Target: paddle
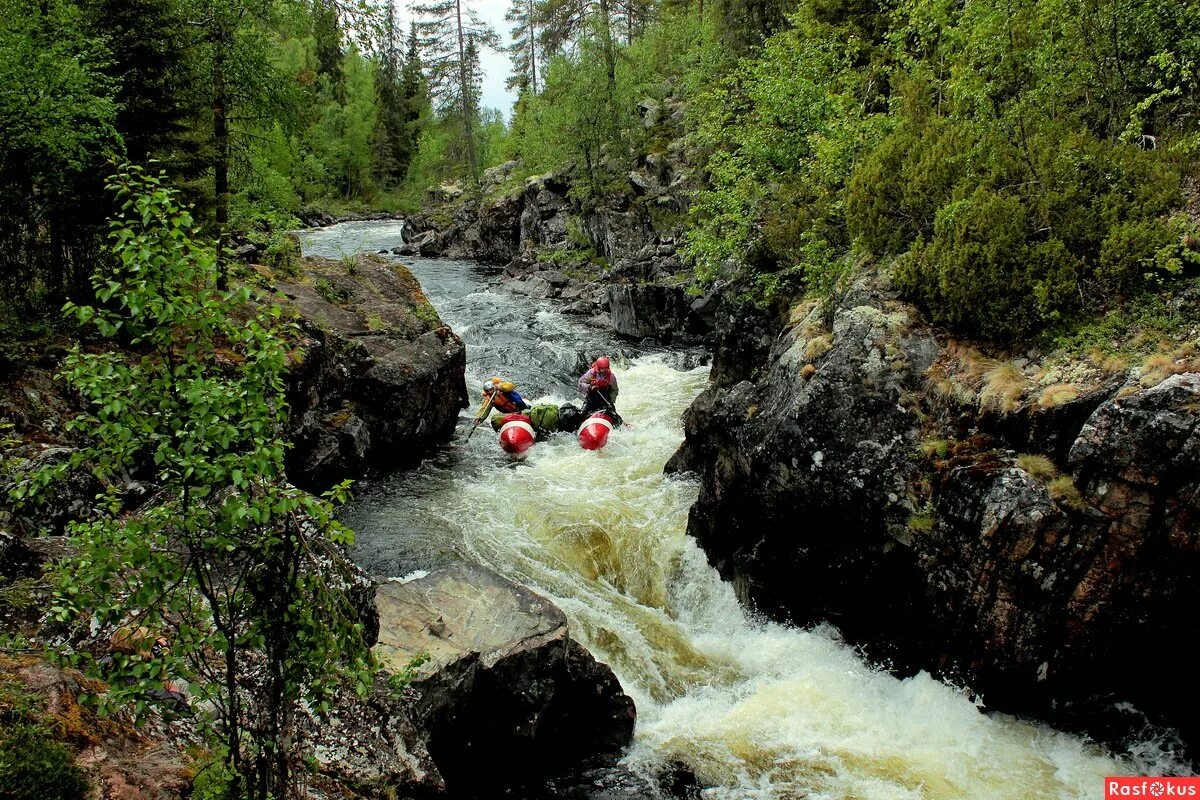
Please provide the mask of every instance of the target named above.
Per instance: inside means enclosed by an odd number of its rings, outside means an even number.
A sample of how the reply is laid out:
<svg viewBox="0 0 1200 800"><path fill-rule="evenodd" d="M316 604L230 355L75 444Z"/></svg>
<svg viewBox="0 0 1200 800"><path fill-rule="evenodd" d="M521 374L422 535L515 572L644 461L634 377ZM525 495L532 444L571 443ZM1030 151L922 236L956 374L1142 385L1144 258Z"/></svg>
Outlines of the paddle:
<svg viewBox="0 0 1200 800"><path fill-rule="evenodd" d="M605 404L616 419L615 421L619 420L621 425L633 429L633 425L625 421L616 410L614 405L608 399L599 389L591 389Z"/></svg>
<svg viewBox="0 0 1200 800"><path fill-rule="evenodd" d="M477 416L475 423L464 441L468 442L474 432L487 417L495 398L495 393L489 395L483 407Z"/></svg>

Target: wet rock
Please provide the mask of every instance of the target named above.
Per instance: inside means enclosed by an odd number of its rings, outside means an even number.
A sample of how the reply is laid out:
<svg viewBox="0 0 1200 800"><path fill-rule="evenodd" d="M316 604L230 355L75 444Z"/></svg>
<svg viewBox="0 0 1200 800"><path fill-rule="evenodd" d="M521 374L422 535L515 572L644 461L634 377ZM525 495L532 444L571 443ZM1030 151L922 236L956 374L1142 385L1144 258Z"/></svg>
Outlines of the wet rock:
<svg viewBox="0 0 1200 800"><path fill-rule="evenodd" d="M528 800L663 800L676 795L666 794L659 785L620 766L589 769L574 774L553 779L539 786L527 788L525 795Z"/></svg>
<svg viewBox="0 0 1200 800"><path fill-rule="evenodd" d="M287 434L295 446L288 454L289 477L301 486L319 488L372 467L399 464L419 458L428 446L449 436L456 424L458 409L466 404L465 349L461 341L439 318L409 271L400 265L372 257L361 259L351 274L341 262L307 259L299 280L278 285L300 317L305 339L296 345L301 359L289 370L288 397L291 412Z"/></svg>
<svg viewBox="0 0 1200 800"><path fill-rule="evenodd" d="M866 280L853 287L831 314L813 304L796 307L782 333L772 334L769 320L741 317L716 300L708 302L718 325L713 382L685 414L686 443L667 468L701 474L701 493L690 515L689 529L745 601L769 615L806 624L827 620L872 656L905 671L928 669L980 692L989 706L1076 723L1115 699L1126 701L1199 739L1200 698L1177 689L1190 681L1180 660L1143 658L1164 640L1200 635L1194 609L1200 600L1200 431L1200 374L1174 375L1151 389L1118 380L1081 389L1077 398L1050 408L1031 400L1005 417L948 399L932 385L929 367L947 362L947 352L914 310L894 298L884 281ZM1034 476L1016 459L1020 451L1049 458ZM921 456L923 444L932 441L939 456Z"/></svg>
<svg viewBox="0 0 1200 800"><path fill-rule="evenodd" d="M529 783L540 776L555 774L597 756L615 756L630 742L635 716L633 705L609 670L569 638L564 615L547 600L478 566L459 564L406 583L388 582L376 593L382 628L375 652L391 670L404 669L417 654L427 654L430 662L420 667L412 687L418 696L413 705L415 720L429 732L428 749L453 795L493 797L506 782Z"/></svg>
<svg viewBox="0 0 1200 800"><path fill-rule="evenodd" d="M262 256L262 246L252 243L246 243L237 247L233 252L234 257L241 261L248 263L252 263L258 260Z"/></svg>
<svg viewBox="0 0 1200 800"><path fill-rule="evenodd" d="M686 337L691 327L690 301L682 287L647 284L625 284L609 286L607 299L614 329L620 334L637 338L654 337L666 341Z"/></svg>

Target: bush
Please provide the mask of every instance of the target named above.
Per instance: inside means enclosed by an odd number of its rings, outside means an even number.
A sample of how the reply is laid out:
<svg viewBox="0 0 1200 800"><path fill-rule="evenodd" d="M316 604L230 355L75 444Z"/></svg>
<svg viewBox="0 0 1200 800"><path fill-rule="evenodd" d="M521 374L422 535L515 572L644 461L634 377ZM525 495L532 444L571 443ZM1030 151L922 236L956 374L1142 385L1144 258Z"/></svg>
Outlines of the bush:
<svg viewBox="0 0 1200 800"><path fill-rule="evenodd" d="M53 740L45 728L36 724L24 722L0 729L0 788L0 792L6 800L78 800L87 794L88 784L83 772L75 765L71 751L66 746Z"/></svg>

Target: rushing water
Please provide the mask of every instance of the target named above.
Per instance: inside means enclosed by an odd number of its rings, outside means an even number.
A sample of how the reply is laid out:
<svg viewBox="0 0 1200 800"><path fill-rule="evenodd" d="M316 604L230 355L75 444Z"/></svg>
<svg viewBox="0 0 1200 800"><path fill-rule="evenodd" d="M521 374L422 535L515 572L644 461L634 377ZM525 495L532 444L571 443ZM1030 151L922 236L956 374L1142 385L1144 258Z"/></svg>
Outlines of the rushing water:
<svg viewBox="0 0 1200 800"><path fill-rule="evenodd" d="M813 798L847 800L1093 798L1102 796L1102 776L1168 768L1153 741L1143 743L1138 756L1113 757L1080 739L1003 715L985 714L966 695L923 674L902 680L867 665L828 628L803 630L751 618L685 532L688 509L698 493L693 481L664 476L661 469L682 439L680 415L708 380L694 353L626 349L618 363L621 412L633 424L614 433L604 451L587 452L568 434L537 445L523 463L503 459L489 429L446 447L415 471L401 473L363 487L345 519L358 533L358 559L371 571L397 576L462 558L478 561L554 600L569 617L572 635L612 667L639 710L636 738L627 763L649 773L679 761L695 772L713 798ZM507 376L536 399L568 399L578 370L591 356L621 350L609 336L556 312L549 304L492 290L490 274L462 261L406 259L444 318L467 341L470 388L492 373ZM398 223L356 223L305 234L305 253L329 255L391 247L401 241Z"/></svg>

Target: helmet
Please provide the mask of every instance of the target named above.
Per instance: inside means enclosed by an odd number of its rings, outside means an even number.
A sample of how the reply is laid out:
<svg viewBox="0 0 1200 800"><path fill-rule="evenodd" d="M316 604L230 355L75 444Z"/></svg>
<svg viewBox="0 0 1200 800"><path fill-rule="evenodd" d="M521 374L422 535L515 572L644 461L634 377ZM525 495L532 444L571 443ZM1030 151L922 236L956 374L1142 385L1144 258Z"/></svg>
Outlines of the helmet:
<svg viewBox="0 0 1200 800"><path fill-rule="evenodd" d="M494 390L495 386L495 381L492 379L484 380L482 388L484 392L488 392Z"/></svg>
<svg viewBox="0 0 1200 800"><path fill-rule="evenodd" d="M610 369L610 362L607 356L599 356L592 365L595 370L606 371Z"/></svg>

